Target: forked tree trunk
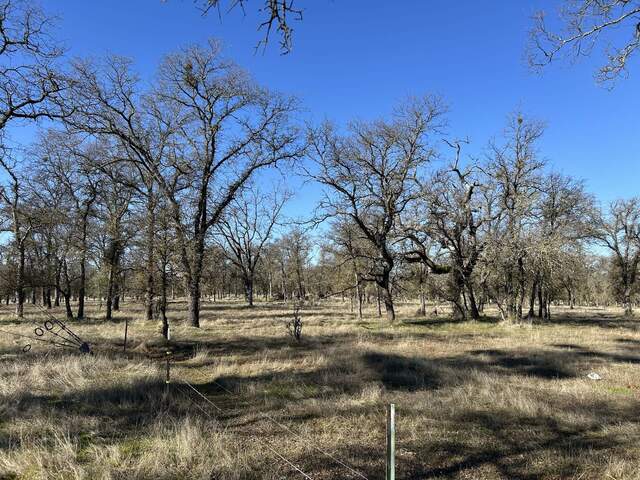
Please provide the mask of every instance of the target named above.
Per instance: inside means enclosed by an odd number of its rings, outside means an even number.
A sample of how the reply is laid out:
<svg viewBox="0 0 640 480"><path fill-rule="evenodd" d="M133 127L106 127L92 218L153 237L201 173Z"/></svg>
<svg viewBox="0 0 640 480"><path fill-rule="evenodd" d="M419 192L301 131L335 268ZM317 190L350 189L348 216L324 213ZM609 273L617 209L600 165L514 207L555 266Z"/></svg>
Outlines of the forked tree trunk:
<svg viewBox="0 0 640 480"><path fill-rule="evenodd" d="M480 318L480 316L475 296L475 293L472 285L466 282L467 288L467 296L470 313L472 319L476 320Z"/></svg>

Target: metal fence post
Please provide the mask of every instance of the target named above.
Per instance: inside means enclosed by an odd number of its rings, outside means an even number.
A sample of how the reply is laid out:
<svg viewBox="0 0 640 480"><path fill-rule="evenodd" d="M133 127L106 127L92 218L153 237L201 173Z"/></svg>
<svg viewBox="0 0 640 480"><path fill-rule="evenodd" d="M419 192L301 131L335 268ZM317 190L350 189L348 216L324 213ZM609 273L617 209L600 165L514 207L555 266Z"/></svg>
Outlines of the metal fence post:
<svg viewBox="0 0 640 480"><path fill-rule="evenodd" d="M386 480L395 480L395 404L389 404L387 408L386 441L387 445L386 454Z"/></svg>
<svg viewBox="0 0 640 480"><path fill-rule="evenodd" d="M171 353L170 351L166 351L166 376L165 383L168 389L170 382L170 357Z"/></svg>

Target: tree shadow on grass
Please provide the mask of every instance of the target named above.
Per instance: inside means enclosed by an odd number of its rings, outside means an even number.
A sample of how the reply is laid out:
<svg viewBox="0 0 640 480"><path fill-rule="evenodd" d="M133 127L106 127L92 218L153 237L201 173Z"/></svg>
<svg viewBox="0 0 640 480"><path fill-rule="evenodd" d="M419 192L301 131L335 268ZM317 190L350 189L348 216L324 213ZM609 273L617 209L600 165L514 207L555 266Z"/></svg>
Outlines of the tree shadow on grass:
<svg viewBox="0 0 640 480"><path fill-rule="evenodd" d="M469 410L456 414L451 420L463 430L469 432L430 442L418 440L407 443L409 449L423 454L404 465L405 475L401 478L414 479L445 478L482 478L481 472L491 472L492 479L497 473L499 478L531 480L545 478L571 478L587 466L592 475L580 478L601 478L601 474L593 471L593 464L599 465L593 457L600 457L600 466L603 470L613 454L632 447L635 442L634 436L615 432L611 428L623 421L635 423L636 428L637 409L630 407L612 417L598 419L597 412L608 407L599 402L585 401L574 405L557 404L551 399L548 405L555 414L528 415L503 409L487 410ZM583 417L586 412L593 412L591 418L573 423L562 417L578 413ZM585 465L585 455L591 459L591 465ZM548 461L535 461L541 457ZM474 438L477 434L482 438Z"/></svg>
<svg viewBox="0 0 640 480"><path fill-rule="evenodd" d="M627 330L632 332L636 332L640 331L640 319L627 318L613 313L602 312L597 315L591 315L577 312L573 313L562 312L564 313L552 316L551 319L544 320L539 318L534 318L531 322L535 325L553 325L566 326L589 327L594 327L612 330Z"/></svg>
<svg viewBox="0 0 640 480"><path fill-rule="evenodd" d="M624 354L613 352L605 352L594 350L574 344L554 344L553 346L557 348L570 351L573 356L580 357L601 362L612 363L623 363L640 364L640 356L634 355Z"/></svg>

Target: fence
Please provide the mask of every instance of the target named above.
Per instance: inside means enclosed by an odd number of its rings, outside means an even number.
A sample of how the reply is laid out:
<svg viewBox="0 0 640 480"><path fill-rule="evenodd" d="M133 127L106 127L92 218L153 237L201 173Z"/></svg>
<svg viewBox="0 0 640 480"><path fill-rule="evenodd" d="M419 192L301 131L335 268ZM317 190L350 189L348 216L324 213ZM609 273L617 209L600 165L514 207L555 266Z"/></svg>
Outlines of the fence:
<svg viewBox="0 0 640 480"><path fill-rule="evenodd" d="M214 416L205 408L193 399L191 392L200 400L204 401L206 405L213 408L217 413L224 413L223 409L200 391L192 384L183 379L176 382L171 380L171 351L166 351L166 374L165 381L167 388L175 387L181 394L186 396L198 410L211 420L215 420ZM395 404L388 404L386 412L386 480L395 480ZM358 478L369 480L365 475L337 457L309 442L291 428L278 421L271 416L260 412L260 417L270 422L277 427L287 432L295 437L302 443L333 461ZM307 473L299 466L284 456L266 440L258 438L261 443L278 458L306 479L313 480L312 476ZM210 381L232 397L240 398L241 397L215 380Z"/></svg>

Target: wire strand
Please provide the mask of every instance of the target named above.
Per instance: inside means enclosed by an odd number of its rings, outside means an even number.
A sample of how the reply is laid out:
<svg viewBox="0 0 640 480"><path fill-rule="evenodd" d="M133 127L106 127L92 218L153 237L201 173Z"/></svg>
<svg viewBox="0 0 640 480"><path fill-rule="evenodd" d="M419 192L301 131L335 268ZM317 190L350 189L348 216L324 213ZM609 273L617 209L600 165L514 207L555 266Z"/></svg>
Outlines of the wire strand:
<svg viewBox="0 0 640 480"><path fill-rule="evenodd" d="M312 480L314 479L306 473L293 463L281 454L268 442L264 439L257 438L258 440L280 459L302 475L305 479ZM183 383L196 393L197 393L200 398L204 399L208 403L216 408L220 413L224 411L213 402L196 389L195 387L185 380L181 380ZM211 420L216 420L207 413L205 413Z"/></svg>
<svg viewBox="0 0 640 480"><path fill-rule="evenodd" d="M303 437L289 427L279 422L272 417L259 411L259 415L277 425L288 432L294 435L304 443L313 449L331 459L354 474L363 479L368 480L368 478L360 472L356 470L352 467L334 456L330 453L325 451L309 442L305 441ZM240 396L226 388L214 379L212 383L216 384L226 392L240 399Z"/></svg>

